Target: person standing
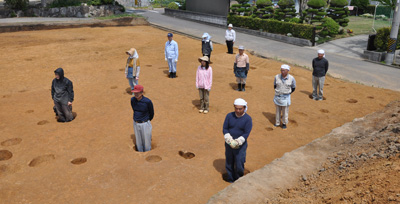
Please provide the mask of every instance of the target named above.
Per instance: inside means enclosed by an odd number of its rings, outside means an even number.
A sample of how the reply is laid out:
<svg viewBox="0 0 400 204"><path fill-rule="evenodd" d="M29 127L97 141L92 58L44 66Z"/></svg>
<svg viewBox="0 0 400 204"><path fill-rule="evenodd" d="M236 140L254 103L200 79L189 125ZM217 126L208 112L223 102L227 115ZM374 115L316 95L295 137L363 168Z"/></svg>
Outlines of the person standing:
<svg viewBox="0 0 400 204"><path fill-rule="evenodd" d="M244 53L244 46L239 46L239 54L236 55L234 65L234 72L238 85L238 91L245 91L245 88L247 76L249 69L249 59L248 55Z"/></svg>
<svg viewBox="0 0 400 204"><path fill-rule="evenodd" d="M320 49L317 53L318 53L318 57L314 58L312 61L313 72L312 75L312 83L313 91L312 96L313 100L323 101L323 88L325 80L325 76L328 70L329 65L328 61L325 57L325 53L324 50ZM318 92L319 89L319 94Z"/></svg>
<svg viewBox="0 0 400 204"><path fill-rule="evenodd" d="M233 25L231 24L229 24L225 34L225 38L227 46L228 52L226 53L233 54L233 46L235 42L236 38L236 33L233 29Z"/></svg>
<svg viewBox="0 0 400 204"><path fill-rule="evenodd" d="M292 75L288 74L290 70L290 66L285 64L284 63L281 67L281 74L276 75L274 81L274 83L275 95L273 100L276 106L276 118L275 127L276 127L280 126L280 122L282 117L282 129L287 129L289 111L289 107L291 104L291 95L295 90L296 86L296 82L294 77Z"/></svg>
<svg viewBox="0 0 400 204"><path fill-rule="evenodd" d="M210 41L211 37L208 33L204 33L202 37L203 38L202 41L202 52L203 56L206 56L210 59L208 60L212 59L209 57L211 57L211 53L213 49L212 41L211 40Z"/></svg>
<svg viewBox="0 0 400 204"><path fill-rule="evenodd" d="M152 126L150 121L154 118L154 110L152 101L143 95L144 87L141 85L136 85L133 91L134 95L131 99L131 106L134 112L133 117L133 122L137 151L142 152L151 151L152 130Z"/></svg>
<svg viewBox="0 0 400 204"><path fill-rule="evenodd" d="M212 85L212 67L209 66L210 62L209 63L209 58L206 56L204 56L198 59L201 64L198 67L196 75L196 87L199 91L200 99L200 108L199 113L202 113L207 114L209 111L209 95Z"/></svg>
<svg viewBox="0 0 400 204"><path fill-rule="evenodd" d="M54 106L56 111L56 115L58 116L58 122L68 122L73 121L74 117L72 113L72 102L74 101L74 97L73 84L68 78L64 77L64 72L62 68L58 68L53 72L55 73L55 77L52 82L51 91L52 98L54 102Z"/></svg>
<svg viewBox="0 0 400 204"><path fill-rule="evenodd" d="M133 90L135 85L139 84L138 83L140 70L140 65L139 56L135 48L131 48L130 50L126 51L126 53L128 56L127 62L125 70L125 74L127 79L128 79L131 90Z"/></svg>
<svg viewBox="0 0 400 204"><path fill-rule="evenodd" d="M246 160L247 140L249 136L252 129L252 118L246 113L248 108L247 103L244 99L239 98L234 101L234 112L228 113L225 119L223 126L223 131L225 142L226 171L228 176L227 181L231 183L235 181L244 175L244 164Z"/></svg>
<svg viewBox="0 0 400 204"><path fill-rule="evenodd" d="M165 45L165 52L164 50L165 56L165 60L168 61L169 71L169 78L176 78L176 65L178 61L179 52L178 50L178 46L177 42L173 40L173 36L172 32L167 34L168 40Z"/></svg>

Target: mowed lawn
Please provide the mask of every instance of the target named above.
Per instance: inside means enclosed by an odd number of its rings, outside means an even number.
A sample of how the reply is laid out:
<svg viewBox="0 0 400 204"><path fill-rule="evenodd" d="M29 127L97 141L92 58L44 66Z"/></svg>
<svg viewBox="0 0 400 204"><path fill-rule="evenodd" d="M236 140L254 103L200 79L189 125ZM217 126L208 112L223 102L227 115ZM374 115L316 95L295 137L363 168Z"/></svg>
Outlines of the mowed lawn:
<svg viewBox="0 0 400 204"><path fill-rule="evenodd" d="M391 25L391 21L387 20L375 20L375 22L373 22L373 18L368 18L356 16L350 16L349 19L350 20L348 26L344 28L347 29L351 29L355 35L364 34L368 34L373 32L372 26L374 25L375 30L378 30L379 28L386 27L390 27Z"/></svg>

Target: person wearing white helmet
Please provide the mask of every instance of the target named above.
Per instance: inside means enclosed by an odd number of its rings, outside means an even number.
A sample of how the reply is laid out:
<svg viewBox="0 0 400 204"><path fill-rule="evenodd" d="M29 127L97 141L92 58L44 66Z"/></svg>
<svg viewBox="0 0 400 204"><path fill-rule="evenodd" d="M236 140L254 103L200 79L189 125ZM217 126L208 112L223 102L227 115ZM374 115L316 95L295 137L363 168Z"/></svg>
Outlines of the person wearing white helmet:
<svg viewBox="0 0 400 204"><path fill-rule="evenodd" d="M313 72L312 83L313 91L312 96L313 100L323 101L323 88L325 80L325 76L328 70L329 65L328 61L325 57L325 51L321 49L317 51L318 55L318 57L314 58L312 61Z"/></svg>
<svg viewBox="0 0 400 204"><path fill-rule="evenodd" d="M244 164L246 160L247 140L249 136L252 129L252 118L246 113L248 109L247 102L243 99L239 98L234 101L234 112L228 113L225 119L223 126L223 131L225 142L225 150L226 164L227 176L226 180L231 183L235 181L244 175Z"/></svg>
<svg viewBox="0 0 400 204"><path fill-rule="evenodd" d="M233 46L235 42L236 38L236 33L233 29L233 25L231 24L229 24L225 34L225 38L227 46L228 52L226 53L233 54Z"/></svg>
<svg viewBox="0 0 400 204"><path fill-rule="evenodd" d="M213 45L211 40L211 36L207 33L204 33L202 36L202 52L203 56L207 56L209 59L210 61L211 57L211 53L213 49Z"/></svg>
<svg viewBox="0 0 400 204"><path fill-rule="evenodd" d="M239 46L239 54L236 55L234 65L234 72L238 85L238 91L245 91L245 88L247 76L249 69L249 59L248 55L244 53L244 46Z"/></svg>
<svg viewBox="0 0 400 204"><path fill-rule="evenodd" d="M273 100L276 106L276 118L275 127L281 126L280 125L281 119L282 117L282 129L287 129L289 111L289 107L291 104L291 95L295 90L296 86L296 82L294 77L293 76L289 74L290 69L290 65L283 64L281 67L281 74L276 75L274 81L274 83L275 95Z"/></svg>

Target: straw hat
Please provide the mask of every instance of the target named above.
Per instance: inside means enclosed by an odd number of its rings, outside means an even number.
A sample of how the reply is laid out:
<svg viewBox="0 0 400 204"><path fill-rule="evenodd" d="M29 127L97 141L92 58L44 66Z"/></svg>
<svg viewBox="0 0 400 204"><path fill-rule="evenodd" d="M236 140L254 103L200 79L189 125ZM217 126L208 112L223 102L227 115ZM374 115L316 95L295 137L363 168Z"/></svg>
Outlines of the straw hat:
<svg viewBox="0 0 400 204"><path fill-rule="evenodd" d="M210 62L208 56L204 56L199 58L198 59L201 64L201 61L204 61L209 62L210 65L212 62Z"/></svg>

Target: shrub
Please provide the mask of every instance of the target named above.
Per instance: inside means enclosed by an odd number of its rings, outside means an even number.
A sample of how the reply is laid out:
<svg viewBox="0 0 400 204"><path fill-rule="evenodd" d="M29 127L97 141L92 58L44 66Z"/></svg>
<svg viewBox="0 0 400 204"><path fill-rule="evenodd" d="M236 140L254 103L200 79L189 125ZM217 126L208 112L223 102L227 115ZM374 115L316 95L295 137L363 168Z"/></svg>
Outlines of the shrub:
<svg viewBox="0 0 400 204"><path fill-rule="evenodd" d="M387 42L390 36L391 27L384 27L379 29L378 28L377 33L374 42L374 44L378 51L386 51L387 49ZM396 49L400 49L400 44L398 43L397 42ZM399 31L398 38L399 40L400 34L400 33Z"/></svg>
<svg viewBox="0 0 400 204"><path fill-rule="evenodd" d="M29 4L29 0L5 0L5 6L11 9L21 10L25 10Z"/></svg>
<svg viewBox="0 0 400 204"><path fill-rule="evenodd" d="M302 24L304 22L299 18L295 18L297 17L290 19L289 22L294 23Z"/></svg>
<svg viewBox="0 0 400 204"><path fill-rule="evenodd" d="M307 2L307 5L312 8L319 8L324 7L328 4L325 3L327 2L323 0L311 0Z"/></svg>
<svg viewBox="0 0 400 204"><path fill-rule="evenodd" d="M339 30L339 25L336 21L329 17L325 17L327 18L324 18L322 25L321 23L322 29L319 33L322 36L334 36L338 34Z"/></svg>
<svg viewBox="0 0 400 204"><path fill-rule="evenodd" d="M167 8L172 9L178 10L179 8L179 6L174 2L172 2L168 4Z"/></svg>
<svg viewBox="0 0 400 204"><path fill-rule="evenodd" d="M347 26L349 21L347 18L349 14L349 12L348 8L343 8L348 4L347 0L331 0L331 4L328 10L327 15L338 23L340 26L345 27Z"/></svg>
<svg viewBox="0 0 400 204"><path fill-rule="evenodd" d="M263 7L271 6L272 4L271 0L257 0L256 3L256 4L258 8L265 8Z"/></svg>
<svg viewBox="0 0 400 204"><path fill-rule="evenodd" d="M326 6L326 4L325 0L311 0L306 4L311 8L306 9L303 13L302 19L304 19L307 23L312 24L316 23L317 24L316 29L320 28L321 20L326 14L324 7Z"/></svg>

